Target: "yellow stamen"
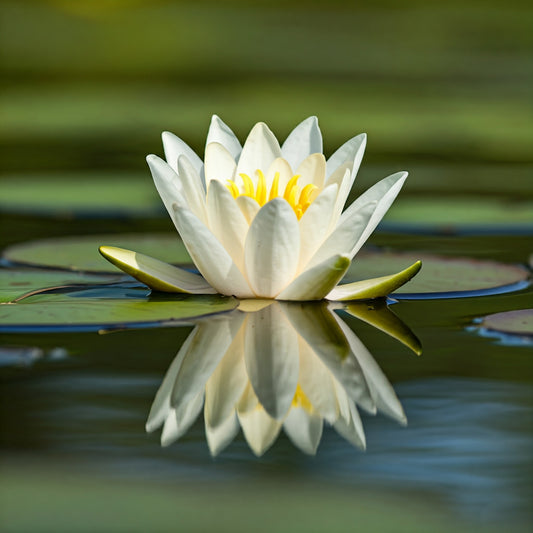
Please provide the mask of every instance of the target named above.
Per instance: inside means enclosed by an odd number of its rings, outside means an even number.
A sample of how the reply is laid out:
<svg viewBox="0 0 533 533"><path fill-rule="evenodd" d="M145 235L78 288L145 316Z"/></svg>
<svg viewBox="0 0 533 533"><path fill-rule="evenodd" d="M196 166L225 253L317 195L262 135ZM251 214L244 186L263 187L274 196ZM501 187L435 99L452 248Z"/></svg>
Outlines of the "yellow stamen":
<svg viewBox="0 0 533 533"><path fill-rule="evenodd" d="M241 173L240 176L242 178L244 187L244 195L247 196L254 198L255 197L254 192L254 187L253 183L251 179L247 174Z"/></svg>
<svg viewBox="0 0 533 533"><path fill-rule="evenodd" d="M269 201L277 197L278 195L279 181L280 177L280 173L276 172L274 176L274 177L270 191L269 197Z"/></svg>
<svg viewBox="0 0 533 533"><path fill-rule="evenodd" d="M313 184L307 184L303 189L300 195L298 206L301 210L301 215L297 215L299 219L301 218L307 209L318 195L319 191L318 187Z"/></svg>
<svg viewBox="0 0 533 533"><path fill-rule="evenodd" d="M297 182L300 176L298 175L294 175L289 181L286 187L283 195L284 199L290 203L289 199L294 188L297 186Z"/></svg>
<svg viewBox="0 0 533 533"><path fill-rule="evenodd" d="M262 206L266 203L267 191L266 184L266 180L264 175L262 171L258 169L256 172L258 176L258 181L257 186L256 197L255 197L260 206Z"/></svg>
<svg viewBox="0 0 533 533"><path fill-rule="evenodd" d="M258 178L256 188L249 175L243 173L239 174L242 179L243 185L243 193L233 180L227 180L227 187L235 199L242 195L247 196L255 200L261 206L279 196L279 189L280 173L276 171L269 191L264 173L260 169L256 169L256 174ZM288 182L283 193L283 198L287 201L294 211L299 220L320 192L318 187L313 184L309 184L300 189L297 182L301 175L294 175Z"/></svg>
<svg viewBox="0 0 533 533"><path fill-rule="evenodd" d="M240 194L239 190L237 186L233 180L227 180L227 187L231 193L233 197L233 198L237 198Z"/></svg>
<svg viewBox="0 0 533 533"><path fill-rule="evenodd" d="M299 204L303 205L307 204L309 206L318 194L318 187L313 184L307 184L303 189L300 195Z"/></svg>

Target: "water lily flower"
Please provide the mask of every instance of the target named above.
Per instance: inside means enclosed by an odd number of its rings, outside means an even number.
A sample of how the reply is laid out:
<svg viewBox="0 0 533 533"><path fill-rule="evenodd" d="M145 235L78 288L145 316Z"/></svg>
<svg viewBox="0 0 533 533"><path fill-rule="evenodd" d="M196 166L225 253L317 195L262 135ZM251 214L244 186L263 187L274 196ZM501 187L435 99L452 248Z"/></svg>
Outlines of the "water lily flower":
<svg viewBox="0 0 533 533"><path fill-rule="evenodd" d="M201 320L187 338L170 366L153 402L146 425L147 431L151 432L162 426L161 442L165 447L180 438L195 421L203 409L207 441L212 455L220 453L235 437L241 428L250 447L256 455L262 455L275 441L282 429L296 446L305 453L315 454L322 435L324 422L334 427L337 432L356 447L365 448L365 435L357 407L373 414L379 411L405 425L406 419L402 407L391 385L369 352L354 333L326 302L296 304L272 301L248 300L241 303L239 310ZM358 313L356 309L347 310L399 339L419 352L416 337L385 307L376 311Z"/></svg>
<svg viewBox="0 0 533 533"><path fill-rule="evenodd" d="M407 177L407 172L398 172L377 183L343 210L361 162L366 143L366 134L361 134L347 141L327 161L322 152L322 138L316 117L310 117L296 127L281 146L266 124L258 123L252 129L243 147L231 130L219 117L213 116L207 138L204 163L181 139L168 132L162 133L166 161L151 154L147 159L157 189L199 273L195 274L136 252L103 245L99 250L106 259L155 290L196 294L216 293L241 298L265 298L283 300L345 300L384 297L406 282L420 270L420 261L398 274L337 286L356 255L395 199Z"/></svg>

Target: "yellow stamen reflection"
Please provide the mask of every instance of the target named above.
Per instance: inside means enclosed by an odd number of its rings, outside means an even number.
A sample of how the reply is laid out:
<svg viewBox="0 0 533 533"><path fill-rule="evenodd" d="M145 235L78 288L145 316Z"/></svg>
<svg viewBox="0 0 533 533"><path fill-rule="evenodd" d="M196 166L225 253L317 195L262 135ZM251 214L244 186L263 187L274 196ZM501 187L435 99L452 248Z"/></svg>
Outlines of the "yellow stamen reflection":
<svg viewBox="0 0 533 533"><path fill-rule="evenodd" d="M313 412L314 410L313 406L308 398L305 394L299 383L296 388L295 394L292 403L292 407L300 407L304 409L309 412Z"/></svg>

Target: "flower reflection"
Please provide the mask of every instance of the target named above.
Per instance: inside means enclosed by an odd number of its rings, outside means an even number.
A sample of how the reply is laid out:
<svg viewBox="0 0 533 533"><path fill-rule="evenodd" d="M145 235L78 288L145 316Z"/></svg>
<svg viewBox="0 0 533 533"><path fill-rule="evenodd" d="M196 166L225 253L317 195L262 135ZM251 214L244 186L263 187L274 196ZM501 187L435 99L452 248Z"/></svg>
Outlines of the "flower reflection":
<svg viewBox="0 0 533 533"><path fill-rule="evenodd" d="M179 439L195 421L203 407L207 441L212 455L218 454L232 441L241 427L248 443L255 454L260 456L274 443L282 428L293 443L305 453L314 454L320 442L324 421L333 426L337 432L355 446L365 449L365 436L357 406L370 413L383 412L402 424L407 422L401 405L391 385L369 352L349 327L333 310L332 305L324 302L297 304L253 300L241 302L240 310L200 321L185 341L171 365L155 397L146 426L149 433L163 425L161 440L164 447ZM347 312L379 327L417 351L420 344L409 329L383 305L381 309L368 310L366 303L343 307Z"/></svg>

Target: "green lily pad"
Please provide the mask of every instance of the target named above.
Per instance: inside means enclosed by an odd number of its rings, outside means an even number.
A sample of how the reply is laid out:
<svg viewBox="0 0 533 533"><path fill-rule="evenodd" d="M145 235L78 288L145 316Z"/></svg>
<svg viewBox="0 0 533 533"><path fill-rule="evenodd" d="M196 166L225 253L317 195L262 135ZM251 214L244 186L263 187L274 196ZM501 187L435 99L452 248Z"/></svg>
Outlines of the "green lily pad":
<svg viewBox="0 0 533 533"><path fill-rule="evenodd" d="M421 297L425 296L438 297L449 297L472 296L504 292L509 289L517 290L528 285L529 271L523 266L500 263L494 261L444 257L413 252L405 253L376 251L361 253L354 260L343 282L362 280L372 277L383 276L404 269L417 260L422 260L422 269L414 278L395 292L395 296Z"/></svg>
<svg viewBox="0 0 533 533"><path fill-rule="evenodd" d="M0 304L0 331L5 332L64 330L88 331L106 329L121 329L129 327L150 327L162 325L169 325L175 322L185 322L193 318L232 310L238 306L238 301L233 298L218 296L196 296L176 297L146 296L146 290L139 290L137 297L134 290L130 290L128 297L124 297L120 290L114 296L112 287L100 292L107 297L94 297L94 292L62 294L45 294L26 299L18 303L10 303Z"/></svg>
<svg viewBox="0 0 533 533"><path fill-rule="evenodd" d="M101 256L98 250L101 245L130 249L156 258L162 261L175 264L192 264L191 259L177 233L165 233L163 234L109 234L60 238L32 241L14 245L5 249L3 257L12 263L34 266L40 266L88 272L98 272L115 273L119 271Z"/></svg>
<svg viewBox="0 0 533 533"><path fill-rule="evenodd" d="M146 174L142 176L89 174L84 173L66 176L56 175L22 176L3 178L0 182L0 212L60 217L104 217L113 218L158 216L164 213L161 202L150 178Z"/></svg>
<svg viewBox="0 0 533 533"><path fill-rule="evenodd" d="M33 292L41 289L67 287L86 285L108 284L118 282L124 280L125 276L118 273L114 275L92 275L84 273L54 271L31 269L18 270L10 269L0 269L0 303L11 302Z"/></svg>
<svg viewBox="0 0 533 533"><path fill-rule="evenodd" d="M520 310L504 312L489 315L482 319L479 326L488 330L515 335L526 335L533 336L533 309L524 309Z"/></svg>
<svg viewBox="0 0 533 533"><path fill-rule="evenodd" d="M420 196L403 198L392 206L384 222L380 225L380 229L395 231L400 231L442 233L511 233L533 233L533 201L506 201L498 198L468 197L437 197L433 195L429 197Z"/></svg>
<svg viewBox="0 0 533 533"><path fill-rule="evenodd" d="M394 294L399 297L405 294L411 297L457 297L499 293L526 287L530 273L528 269L519 265L501 263L492 261L463 258L455 258L412 252L407 253L397 252L368 251L357 254L341 284L384 276L403 270L419 260L423 263L421 272L405 285L399 288ZM3 257L11 262L28 266L41 266L86 272L95 272L117 274L117 270L99 254L98 249L101 245L130 249L172 264L192 265L192 260L176 232L155 234L111 234L60 238L26 242L6 248Z"/></svg>

